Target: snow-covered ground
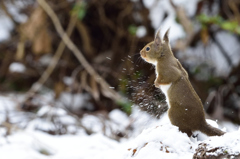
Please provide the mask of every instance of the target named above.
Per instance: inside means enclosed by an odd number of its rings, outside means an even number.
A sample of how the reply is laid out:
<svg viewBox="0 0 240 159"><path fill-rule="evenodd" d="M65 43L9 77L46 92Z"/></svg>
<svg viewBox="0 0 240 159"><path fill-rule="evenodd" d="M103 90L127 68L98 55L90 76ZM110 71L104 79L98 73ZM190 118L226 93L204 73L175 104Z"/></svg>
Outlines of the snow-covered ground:
<svg viewBox="0 0 240 159"><path fill-rule="evenodd" d="M52 104L51 97L49 100L49 95L39 98L42 101L35 101L42 106L36 113L30 113L19 111L19 103L25 97L17 95L0 95L0 159L84 159L126 159L130 158L143 159L150 158L173 159L182 158L186 159L191 158L199 144L204 142L210 147L224 147L230 153L240 153L240 132L239 127L229 123L222 123L221 128L225 128L228 133L221 137L207 137L200 134L198 138L190 138L185 134L178 131L177 127L171 125L166 114L159 120L141 111L134 105L132 115L128 116L119 110L114 110L108 114L94 114L84 115L83 119L79 120L64 109L63 104L68 105L65 103L61 104L61 102ZM167 28L171 27L170 40L174 41L180 38L184 38L185 33L181 25L176 22L176 14L168 0L157 1L151 0L144 0L144 4L150 9L150 17L153 27L157 30L160 26L162 29L162 35ZM0 15L0 42L7 40L10 36L10 31L14 28L14 24L3 14ZM234 36L226 33L221 33L217 39L228 39L224 46L229 46L233 51L231 58L235 59L234 64L238 63L238 45L236 45L236 40ZM194 0L190 2L186 0L173 0L177 5L181 5L186 10L188 15L191 17L195 11L198 0ZM192 59L200 60L196 57L202 55L203 46L200 46L195 49L189 48L185 53L189 58L186 60L195 63ZM212 56L216 57L217 61L210 61L222 71L226 66L222 64L223 59L219 55L219 50L216 50ZM23 22L27 20L27 16L17 17L19 11L13 6L7 6L17 22ZM88 99L86 96L77 96L74 106L74 110L76 109L75 104L80 104L84 107L92 108L83 101ZM60 128L58 126L64 127L67 132L65 135L51 135L43 131L55 131ZM9 69L14 72L21 72L25 69L23 65L20 67L19 63L13 63ZM146 29L139 26L137 34L140 38L146 34ZM66 94L61 98L66 102L71 102ZM165 12L170 15L162 22ZM117 138L118 133L122 134L125 137ZM213 47L209 46L209 54ZM86 132L85 130L91 131L90 135ZM213 121L209 122L217 126ZM220 67L221 64L224 68Z"/></svg>
<svg viewBox="0 0 240 159"><path fill-rule="evenodd" d="M222 123L221 126L226 127L227 131L231 131L221 137L207 137L201 134L198 135L198 138L189 138L186 134L179 132L177 127L171 125L166 114L159 120L156 119L144 112L142 112L134 105L132 115L128 116L120 110L114 110L107 116L104 122L102 115L85 115L82 120L78 121L70 115L60 106L53 107L46 104L49 99L49 94L46 99L42 97L46 102L41 101L45 106L38 110L35 117L31 117L28 123L24 122L29 114L19 111L19 103L23 98L23 96L8 95L6 96L0 96L0 112L1 116L0 139L0 158L7 159L70 159L113 159L111 158L122 159L134 158L141 159L150 158L173 159L182 158L187 159L192 157L196 149L200 143L204 142L210 147L223 147L232 153L240 153L240 132L239 127L229 123ZM68 125L69 132L64 135L51 135L39 130L41 129L45 131L54 127L50 121L42 120L45 114L45 119L49 119L55 116L59 116L59 121ZM6 135L6 131L8 127L6 123L6 116L11 123L15 123L10 126L10 134ZM120 132L126 137L117 139L110 135ZM89 136L82 127L76 126L79 124L83 125L87 129L93 131ZM209 122L214 126L219 126L213 121Z"/></svg>

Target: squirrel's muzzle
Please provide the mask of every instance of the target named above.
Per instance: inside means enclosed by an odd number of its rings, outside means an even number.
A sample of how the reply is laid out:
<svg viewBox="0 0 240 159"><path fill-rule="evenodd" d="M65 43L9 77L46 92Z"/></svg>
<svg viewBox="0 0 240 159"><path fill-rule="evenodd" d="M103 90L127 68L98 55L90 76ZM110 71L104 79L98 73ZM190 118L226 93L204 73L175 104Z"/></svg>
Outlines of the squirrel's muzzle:
<svg viewBox="0 0 240 159"><path fill-rule="evenodd" d="M146 57L146 53L144 51L140 51L140 53L141 57L145 58Z"/></svg>

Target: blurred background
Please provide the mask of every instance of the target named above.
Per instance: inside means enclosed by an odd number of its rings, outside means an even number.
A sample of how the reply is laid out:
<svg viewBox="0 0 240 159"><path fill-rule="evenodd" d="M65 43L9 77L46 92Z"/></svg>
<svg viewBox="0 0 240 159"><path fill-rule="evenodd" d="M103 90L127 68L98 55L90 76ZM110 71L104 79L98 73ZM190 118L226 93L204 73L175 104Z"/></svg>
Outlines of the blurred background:
<svg viewBox="0 0 240 159"><path fill-rule="evenodd" d="M18 111L28 113L26 122L35 118L45 119L50 116L55 125L54 129L40 128L52 134L66 134L65 125L56 120L56 114L49 115L46 106L54 108L60 107L79 120L86 114L100 114L105 115L115 109L119 109L130 116L133 105L138 107L158 118L167 110L165 98L160 89L156 89L153 84L155 79L154 67L141 59L139 52L145 45L153 40L156 30L160 27L162 36L170 26L170 39L172 50L189 74L190 81L201 99L209 118L216 119L220 121L230 121L236 124L240 124L240 23L240 0L111 0L47 0L47 5L39 5L39 0L0 0L0 94L6 96L13 93L20 95L20 102L18 102ZM67 36L71 41L62 39L63 34L58 32L56 28L62 27ZM3 121L13 124L6 116ZM51 21L56 13L55 22ZM86 128L87 133L93 132ZM116 134L120 137L124 134Z"/></svg>

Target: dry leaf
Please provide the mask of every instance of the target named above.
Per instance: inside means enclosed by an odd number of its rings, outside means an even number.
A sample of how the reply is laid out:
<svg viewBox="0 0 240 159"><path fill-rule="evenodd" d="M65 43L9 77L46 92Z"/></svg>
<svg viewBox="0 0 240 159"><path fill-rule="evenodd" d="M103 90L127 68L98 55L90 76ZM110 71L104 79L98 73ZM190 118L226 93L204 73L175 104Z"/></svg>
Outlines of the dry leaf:
<svg viewBox="0 0 240 159"><path fill-rule="evenodd" d="M82 71L80 74L81 84L80 82L81 88L82 88L89 92L90 94L91 92L91 91L87 83L87 72L86 71Z"/></svg>
<svg viewBox="0 0 240 159"><path fill-rule="evenodd" d="M133 153L132 156L134 156L135 152L136 154L137 149L133 149Z"/></svg>
<svg viewBox="0 0 240 159"><path fill-rule="evenodd" d="M23 37L20 39L28 40L31 42L32 42L32 49L33 53L38 55L39 54L50 53L52 50L52 41L51 37L48 33L48 29L46 24L47 22L47 18L46 14L42 8L41 7L37 7L33 12L32 14L26 23L22 24L19 29L21 37ZM22 50L18 50L19 52ZM23 40L19 41L21 42Z"/></svg>
<svg viewBox="0 0 240 159"><path fill-rule="evenodd" d="M64 91L65 87L66 86L62 83L64 82L60 82L60 81L56 83L55 84L54 86L55 98L58 98L63 91Z"/></svg>
<svg viewBox="0 0 240 159"><path fill-rule="evenodd" d="M52 51L52 45L51 47L52 41L52 40L50 36L49 36L47 32L47 28L43 29L42 29L38 36L34 39L32 47L32 50L34 54L49 53Z"/></svg>
<svg viewBox="0 0 240 159"><path fill-rule="evenodd" d="M15 59L19 61L22 60L25 54L25 48L24 50L25 46L25 39L21 38L19 42L18 43L17 48L17 52L15 58Z"/></svg>
<svg viewBox="0 0 240 159"><path fill-rule="evenodd" d="M208 45L207 44L209 40L208 28L207 30L207 28L203 28L201 31L201 35L200 33L201 37L201 39L204 44L204 45Z"/></svg>

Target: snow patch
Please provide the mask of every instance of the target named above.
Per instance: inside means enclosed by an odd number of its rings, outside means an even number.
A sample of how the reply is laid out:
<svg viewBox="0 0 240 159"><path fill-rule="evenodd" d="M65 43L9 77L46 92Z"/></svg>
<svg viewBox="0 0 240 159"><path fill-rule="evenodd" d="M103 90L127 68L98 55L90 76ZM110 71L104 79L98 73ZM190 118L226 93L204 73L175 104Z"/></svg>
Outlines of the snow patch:
<svg viewBox="0 0 240 159"><path fill-rule="evenodd" d="M21 63L17 62L15 62L11 63L11 65L9 67L9 71L11 72L15 72L22 73L26 71L26 67Z"/></svg>
<svg viewBox="0 0 240 159"><path fill-rule="evenodd" d="M90 97L88 94L74 94L66 92L62 93L61 93L60 97L59 102L71 109L73 111L77 111L81 109L82 108L86 108L88 110L93 110L93 108L94 108L92 104L87 101L91 98Z"/></svg>
<svg viewBox="0 0 240 159"><path fill-rule="evenodd" d="M0 25L1 23L0 28L0 42L6 40L10 37L10 31L14 28L14 24L13 23L8 17L4 16L0 16ZM2 12L1 10L0 12Z"/></svg>
<svg viewBox="0 0 240 159"><path fill-rule="evenodd" d="M90 115L85 114L80 125L82 125L95 132L90 135L88 135L78 127L74 126L77 122L66 118L70 117L64 109L45 104L38 112L37 114L42 117L47 116L46 120L42 120L39 117L32 120L28 125L26 129L17 129L11 132L11 134L6 137L6 128L0 128L0 158L19 159L31 158L46 159L63 159L67 158L76 159L80 158L83 159L95 158L102 159L110 159L114 158L119 159L127 159L134 158L138 159L147 158L158 159L159 157L169 159L181 158L188 159L192 158L193 154L200 143L207 143L210 147L221 146L230 150L234 153L240 151L240 130L236 131L237 126L230 126L230 123L225 123L226 127L231 127L232 130L224 135L219 137L207 137L202 141L195 138L189 138L186 134L179 131L177 127L173 126L170 122L167 113L163 115L160 120L156 119L145 112L140 111L137 107L133 107L132 114L129 116L119 110L114 110L107 114ZM69 134L63 135L52 135L36 130L36 125L43 130L54 130L56 126L47 120L55 116L62 122L68 123L71 125L66 128L76 135ZM1 114L4 114L4 110L7 108L10 113L16 113L15 107L16 103L13 102L12 98L8 98L0 96L0 108ZM110 138L112 133L124 131L124 129L129 138L122 138L121 140L117 141ZM26 119L22 114L15 122ZM213 125L218 126L215 121L208 120ZM130 126L131 132L126 128Z"/></svg>
<svg viewBox="0 0 240 159"><path fill-rule="evenodd" d="M147 30L146 30L145 26L139 26L137 29L136 35L138 38L142 38L143 37L147 34Z"/></svg>

